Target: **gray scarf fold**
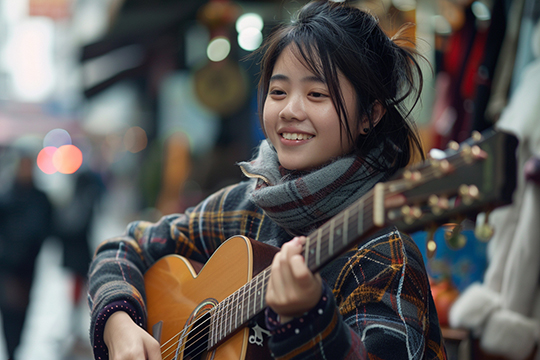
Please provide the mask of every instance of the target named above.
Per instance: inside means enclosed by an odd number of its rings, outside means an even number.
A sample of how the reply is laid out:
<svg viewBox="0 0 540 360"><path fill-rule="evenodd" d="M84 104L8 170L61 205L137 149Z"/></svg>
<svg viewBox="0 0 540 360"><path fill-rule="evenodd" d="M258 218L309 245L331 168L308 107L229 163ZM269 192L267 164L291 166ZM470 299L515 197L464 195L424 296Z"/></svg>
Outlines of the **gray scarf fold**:
<svg viewBox="0 0 540 360"><path fill-rule="evenodd" d="M285 170L279 163L276 151L266 139L260 145L258 154L255 159L249 162L240 162L240 166L245 175L251 178L258 178L257 183L251 194L251 201L264 210L270 218L293 235L306 235L315 230L325 222L345 209L371 189L378 182L384 179L387 174L374 169L361 158L354 155L345 156L335 160L325 166L310 172L298 172ZM369 156L376 159L380 157L382 146L372 150Z"/></svg>

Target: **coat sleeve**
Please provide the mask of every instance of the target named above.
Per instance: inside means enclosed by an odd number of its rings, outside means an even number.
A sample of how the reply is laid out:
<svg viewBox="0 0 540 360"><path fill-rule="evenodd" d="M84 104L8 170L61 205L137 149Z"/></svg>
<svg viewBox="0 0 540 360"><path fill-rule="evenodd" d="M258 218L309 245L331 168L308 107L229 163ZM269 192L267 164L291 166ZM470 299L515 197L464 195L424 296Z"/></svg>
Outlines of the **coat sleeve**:
<svg viewBox="0 0 540 360"><path fill-rule="evenodd" d="M420 253L410 239L401 237L396 231L388 235L384 235L374 239L358 249L348 253L330 265L330 269L323 272L323 276L331 289L328 299L313 312L305 315L305 319L296 327L294 323L276 330L270 345L276 359L413 359L446 359L445 351L424 265Z"/></svg>
<svg viewBox="0 0 540 360"><path fill-rule="evenodd" d="M109 315L118 310L126 311L140 326L146 328L146 316L144 280L144 274L154 263L165 255L178 254L201 263L205 262L220 244L228 238L238 226L228 220L226 208L230 208L233 214L239 213L232 210L238 208L240 199L246 198L237 195L247 190L245 185L236 185L224 189L207 198L194 208L188 209L185 213L165 216L155 223L139 221L129 224L124 235L107 240L97 248L89 271L89 292L88 300L91 311L91 320L90 337L93 344L95 357L106 359L106 348L102 341L104 325ZM238 219L245 219L244 213Z"/></svg>

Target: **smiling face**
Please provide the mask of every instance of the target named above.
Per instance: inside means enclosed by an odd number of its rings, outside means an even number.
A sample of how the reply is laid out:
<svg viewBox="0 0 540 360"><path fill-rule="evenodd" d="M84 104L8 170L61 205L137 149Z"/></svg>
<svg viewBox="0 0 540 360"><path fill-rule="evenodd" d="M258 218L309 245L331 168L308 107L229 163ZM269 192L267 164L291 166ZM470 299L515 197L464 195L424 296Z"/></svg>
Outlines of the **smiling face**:
<svg viewBox="0 0 540 360"><path fill-rule="evenodd" d="M280 164L288 170L309 170L326 164L336 158L351 152L354 144L349 138L342 124L331 98L326 82L308 69L295 55L289 45L281 54L276 61L270 81L268 93L264 104L263 121L266 135L277 151ZM339 82L352 133L356 137L359 131L355 121L355 93L351 84L343 75L339 73Z"/></svg>

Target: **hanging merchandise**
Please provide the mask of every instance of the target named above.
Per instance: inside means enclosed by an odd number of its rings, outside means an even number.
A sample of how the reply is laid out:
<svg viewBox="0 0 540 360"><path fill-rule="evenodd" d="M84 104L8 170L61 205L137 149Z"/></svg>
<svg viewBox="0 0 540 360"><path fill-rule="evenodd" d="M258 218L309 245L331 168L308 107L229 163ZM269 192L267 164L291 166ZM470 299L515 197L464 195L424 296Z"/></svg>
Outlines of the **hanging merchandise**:
<svg viewBox="0 0 540 360"><path fill-rule="evenodd" d="M232 115L242 107L246 102L248 93L247 84L247 77L242 69L236 62L225 60L219 63L209 63L195 72L194 77L194 85L197 96L200 101L211 110L223 116Z"/></svg>
<svg viewBox="0 0 540 360"><path fill-rule="evenodd" d="M478 15L473 12L471 4L461 9L464 21L458 21L462 16L455 16L453 30L451 34L445 38L439 50L439 62L435 65L438 70L436 82L437 94L432 120L434 143L435 147L444 148L449 141L454 140L460 142L469 137L471 132L471 125L474 112L474 102L477 80L477 73L484 56L489 27L489 21L485 18L479 19ZM448 6L446 0L439 3Z"/></svg>
<svg viewBox="0 0 540 360"><path fill-rule="evenodd" d="M482 350L488 353L505 357L509 359L525 359L536 351L536 359L540 354L535 350L540 340L540 263L538 259L540 244L538 237L540 230L540 187L530 176L529 170L525 165L531 159L540 157L540 128L538 124L538 115L540 111L540 20L535 27L532 46L536 59L525 68L516 89L496 126L500 130L518 135L519 143L517 151L518 173L517 186L512 205L494 210L490 216L490 222L494 228L494 235L490 243L488 265L483 281L472 285L459 297L450 312L450 324L454 327L470 329L475 337L479 339Z"/></svg>
<svg viewBox="0 0 540 360"><path fill-rule="evenodd" d="M247 100L248 92L247 76L236 60L231 60L231 50L234 45L230 39L234 38L231 34L234 29L234 23L240 14L240 10L237 5L227 0L212 0L200 9L198 15L198 20L210 30L210 41L207 52L209 62L196 69L194 75L194 86L197 96L201 102L211 110L223 116L228 116L233 114L241 108Z"/></svg>

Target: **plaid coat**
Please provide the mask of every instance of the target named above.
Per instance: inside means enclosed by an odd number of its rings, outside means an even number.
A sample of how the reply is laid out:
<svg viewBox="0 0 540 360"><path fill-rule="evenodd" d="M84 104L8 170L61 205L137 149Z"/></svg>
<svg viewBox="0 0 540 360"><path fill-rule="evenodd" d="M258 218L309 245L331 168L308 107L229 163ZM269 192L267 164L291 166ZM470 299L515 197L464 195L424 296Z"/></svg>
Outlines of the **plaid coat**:
<svg viewBox="0 0 540 360"><path fill-rule="evenodd" d="M268 343L275 359L444 359L446 354L422 256L414 243L395 229L391 229L343 255L328 265L321 273L326 284L323 297L316 307L302 318L293 320L292 326L281 326L275 323L271 310L267 312L267 322L273 334ZM165 255L173 253L204 263L222 242L235 235L243 235L278 247L291 239L291 235L277 225L247 198L256 180L249 180L223 189L184 213L165 216L156 223L140 221L129 224L125 235L103 242L97 250L89 272L89 303L92 311L91 334L96 359L107 359L107 349L103 342L104 323L111 312L121 309L129 313L136 322L146 328L145 298L143 274L152 264Z"/></svg>

